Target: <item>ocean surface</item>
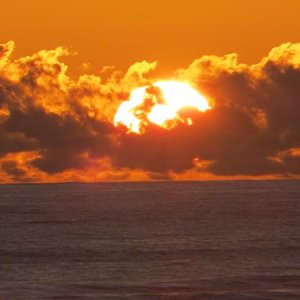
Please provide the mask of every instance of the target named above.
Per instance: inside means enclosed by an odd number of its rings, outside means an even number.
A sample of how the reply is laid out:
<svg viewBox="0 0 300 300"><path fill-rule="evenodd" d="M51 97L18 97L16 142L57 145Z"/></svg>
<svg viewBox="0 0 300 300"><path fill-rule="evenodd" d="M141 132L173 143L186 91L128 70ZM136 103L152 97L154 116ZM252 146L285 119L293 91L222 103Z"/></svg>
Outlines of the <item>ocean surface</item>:
<svg viewBox="0 0 300 300"><path fill-rule="evenodd" d="M184 299L226 299L244 300L251 299L300 299L300 181L217 181L209 182L102 183L88 184L0 185L0 300L30 299L131 299L135 300Z"/></svg>

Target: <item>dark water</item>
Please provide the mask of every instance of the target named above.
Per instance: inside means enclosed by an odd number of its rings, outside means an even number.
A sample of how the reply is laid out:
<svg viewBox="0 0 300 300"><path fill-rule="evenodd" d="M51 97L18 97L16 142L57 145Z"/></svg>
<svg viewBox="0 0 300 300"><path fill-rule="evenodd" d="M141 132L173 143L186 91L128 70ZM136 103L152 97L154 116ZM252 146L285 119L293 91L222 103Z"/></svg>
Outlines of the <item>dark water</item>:
<svg viewBox="0 0 300 300"><path fill-rule="evenodd" d="M189 182L81 184L43 185L18 185L0 186L0 299L132 299L136 300L159 299L300 299L300 181L271 181L239 182Z"/></svg>

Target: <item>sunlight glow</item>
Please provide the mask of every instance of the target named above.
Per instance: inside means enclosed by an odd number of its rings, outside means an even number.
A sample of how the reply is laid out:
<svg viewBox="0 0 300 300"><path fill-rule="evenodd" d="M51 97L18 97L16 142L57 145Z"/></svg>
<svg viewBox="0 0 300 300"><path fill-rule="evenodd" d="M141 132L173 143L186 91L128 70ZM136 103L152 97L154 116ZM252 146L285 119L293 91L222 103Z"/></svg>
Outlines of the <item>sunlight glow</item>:
<svg viewBox="0 0 300 300"><path fill-rule="evenodd" d="M131 94L129 100L122 103L119 108L115 116L114 121L115 126L123 125L127 127L129 132L140 134L146 126L152 123L164 128L169 129L173 128L179 122L184 123L188 125L192 125L192 120L179 115L178 112L184 108L189 107L197 110L203 112L211 108L207 100L196 90L186 83L175 81L160 81L148 86L135 89Z"/></svg>

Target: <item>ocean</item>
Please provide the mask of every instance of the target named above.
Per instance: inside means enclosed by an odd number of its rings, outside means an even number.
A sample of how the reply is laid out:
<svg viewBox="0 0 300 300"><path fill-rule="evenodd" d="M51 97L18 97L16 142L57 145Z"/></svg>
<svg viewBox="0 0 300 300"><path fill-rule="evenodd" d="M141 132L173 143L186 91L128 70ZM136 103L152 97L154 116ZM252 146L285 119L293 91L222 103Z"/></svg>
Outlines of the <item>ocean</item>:
<svg viewBox="0 0 300 300"><path fill-rule="evenodd" d="M300 181L280 180L276 181L219 181L185 182L111 183L28 184L0 186L0 300L26 299L96 299L111 300L122 299L143 300L178 299L201 300L294 299L300 299Z"/></svg>

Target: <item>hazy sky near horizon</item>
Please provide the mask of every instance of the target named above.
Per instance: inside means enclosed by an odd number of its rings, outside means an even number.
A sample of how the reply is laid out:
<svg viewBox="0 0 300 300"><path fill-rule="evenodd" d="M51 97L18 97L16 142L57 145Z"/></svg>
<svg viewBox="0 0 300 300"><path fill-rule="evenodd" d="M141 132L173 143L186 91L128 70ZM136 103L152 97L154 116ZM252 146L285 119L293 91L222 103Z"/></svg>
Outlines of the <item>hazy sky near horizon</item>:
<svg viewBox="0 0 300 300"><path fill-rule="evenodd" d="M113 65L119 68L125 68L139 60L158 61L161 69L174 69L179 66L186 66L195 59L206 54L221 55L234 52L238 53L242 62L252 63L258 61L273 47L285 42L297 42L299 38L300 26L300 2L296 0L283 1L261 0L229 0L225 1L217 0L204 1L196 0L175 1L171 0L112 0L108 1L86 0L42 0L30 0L24 1L12 0L1 3L1 16L0 23L2 44L12 39L16 42L17 48L15 56L31 55L41 49L53 49L59 46L67 46L73 51L78 52L78 56L72 59L72 63L78 67L81 63L90 63L92 70L98 70L105 65Z"/></svg>

